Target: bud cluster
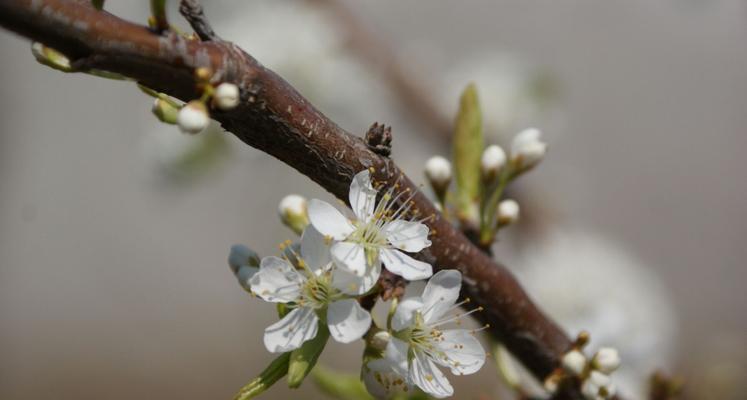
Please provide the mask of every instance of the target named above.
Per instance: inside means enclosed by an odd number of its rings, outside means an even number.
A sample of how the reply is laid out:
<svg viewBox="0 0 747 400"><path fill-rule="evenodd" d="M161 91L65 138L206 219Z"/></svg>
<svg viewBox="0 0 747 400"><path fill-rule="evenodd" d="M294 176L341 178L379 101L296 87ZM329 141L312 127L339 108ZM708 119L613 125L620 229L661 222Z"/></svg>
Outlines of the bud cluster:
<svg viewBox="0 0 747 400"><path fill-rule="evenodd" d="M605 400L614 397L616 388L610 377L611 373L618 369L621 363L619 355L616 349L608 347L602 347L589 360L583 352L583 348L588 342L589 338L588 333L582 332L571 350L565 353L561 359L561 367L552 373L544 382L545 389L551 394L557 392L560 385L569 384L576 379L580 382L581 393L588 400Z"/></svg>
<svg viewBox="0 0 747 400"><path fill-rule="evenodd" d="M210 108L225 111L231 110L240 104L240 91L238 86L229 82L223 82L215 86L211 83L212 73L208 68L197 68L194 73L196 89L203 94L200 98L191 100L182 105L176 100L162 93L157 92L144 86L140 86L142 91L155 98L152 108L152 113L162 122L177 125L182 132L190 134L197 134L206 129L210 122Z"/></svg>
<svg viewBox="0 0 747 400"><path fill-rule="evenodd" d="M547 144L542 141L540 131L532 128L519 132L513 140L509 154L499 145L487 145L476 160L480 168L473 171L464 171L468 167L466 162L456 163L457 191L468 190L463 187L476 187L477 192L465 196L474 199L470 202L479 204L478 220L470 220L471 208L478 208L476 204L467 204L467 209L462 209L463 201L449 201L465 197L459 195L451 197L447 195L454 173L451 162L442 156L434 156L427 160L424 170L427 179L435 195L437 204L448 218L452 215L448 212L452 209L465 230L473 230L479 226L480 243L487 247L493 242L499 229L517 222L520 216L520 207L518 202L512 199L502 199L503 193L509 183L523 173L530 170L540 162L546 152ZM456 151L460 151L466 147L454 143ZM471 179L474 181L472 186L462 183ZM474 152L477 148L473 147L469 150ZM460 177L462 182L460 187Z"/></svg>

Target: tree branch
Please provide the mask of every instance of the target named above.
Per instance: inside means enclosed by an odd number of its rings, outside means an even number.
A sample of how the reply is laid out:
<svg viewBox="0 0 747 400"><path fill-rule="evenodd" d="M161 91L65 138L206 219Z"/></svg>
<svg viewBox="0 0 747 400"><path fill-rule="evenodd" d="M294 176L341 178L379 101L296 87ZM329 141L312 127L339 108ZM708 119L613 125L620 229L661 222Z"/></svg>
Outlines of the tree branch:
<svg viewBox="0 0 747 400"><path fill-rule="evenodd" d="M420 215L434 217L426 222L432 233L432 245L419 256L434 265L435 269L456 268L464 274L463 295L484 308L476 317L490 324L490 333L504 344L540 380L559 365L559 359L573 343L560 328L537 308L506 268L494 262L448 222L392 161L371 151L363 140L346 132L316 109L289 84L232 43L212 40L212 28L198 34L209 41L190 40L169 30L159 35L142 26L131 23L78 2L59 0L0 0L0 25L64 53L70 58L74 67L82 70L92 68L119 73L130 77L149 87L184 100L197 97L193 76L194 68L210 67L215 82L234 82L241 90L241 104L230 112L210 111L213 117L245 143L270 154L304 174L339 198L346 200L352 175L361 170L373 167L375 180L392 184L397 180L402 188L416 193L413 200ZM581 398L571 394L568 398Z"/></svg>

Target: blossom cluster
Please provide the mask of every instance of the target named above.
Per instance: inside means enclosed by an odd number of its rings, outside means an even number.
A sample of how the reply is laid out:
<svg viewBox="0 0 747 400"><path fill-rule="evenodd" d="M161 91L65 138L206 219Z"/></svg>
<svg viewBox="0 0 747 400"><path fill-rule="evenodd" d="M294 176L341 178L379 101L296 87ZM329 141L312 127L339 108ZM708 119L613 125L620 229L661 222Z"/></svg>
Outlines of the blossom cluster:
<svg viewBox="0 0 747 400"><path fill-rule="evenodd" d="M620 367L621 361L617 350L610 347L602 347L589 360L583 352L583 347L589 342L589 336L587 332L582 332L571 350L565 353L561 360L561 367L548 376L544 383L545 389L551 393L557 392L559 387L574 379L580 382L581 393L586 400L604 400L614 398L617 389L610 375Z"/></svg>
<svg viewBox="0 0 747 400"><path fill-rule="evenodd" d="M379 398L387 398L416 387L434 397L441 398L453 395L453 389L439 366L448 368L452 373L462 375L474 373L484 364L486 355L473 330L459 328L449 329L449 325L459 325L462 315L452 315L465 302L458 302L463 277L457 270L442 270L434 275L432 266L412 256L431 245L428 226L421 221L410 219L412 203L405 189L397 193L396 185L385 191L375 189L368 169L354 175L350 186L349 201L351 211L348 216L329 203L314 198L307 203L303 197L292 195L282 201L279 211L283 222L301 235L300 244L284 243L282 257L270 256L261 259L244 245L232 246L229 264L244 288L264 301L282 304L281 319L264 331L264 345L271 353L312 352L314 361L329 337L342 344L364 339L366 344L361 376L369 392ZM382 287L378 283L383 268L408 281L429 279L421 296L392 301L390 314L385 325L377 323L359 301L365 297L378 295Z"/></svg>

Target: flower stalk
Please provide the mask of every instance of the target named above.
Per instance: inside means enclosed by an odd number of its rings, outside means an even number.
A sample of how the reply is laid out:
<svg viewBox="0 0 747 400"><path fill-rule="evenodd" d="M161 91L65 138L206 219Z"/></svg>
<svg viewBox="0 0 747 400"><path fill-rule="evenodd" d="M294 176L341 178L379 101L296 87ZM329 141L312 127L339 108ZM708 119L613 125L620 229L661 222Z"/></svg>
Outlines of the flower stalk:
<svg viewBox="0 0 747 400"><path fill-rule="evenodd" d="M234 398L234 400L248 400L256 397L264 392L275 383L288 373L290 359L291 357L291 353L283 353L273 361L266 369L261 372L259 376L240 389Z"/></svg>

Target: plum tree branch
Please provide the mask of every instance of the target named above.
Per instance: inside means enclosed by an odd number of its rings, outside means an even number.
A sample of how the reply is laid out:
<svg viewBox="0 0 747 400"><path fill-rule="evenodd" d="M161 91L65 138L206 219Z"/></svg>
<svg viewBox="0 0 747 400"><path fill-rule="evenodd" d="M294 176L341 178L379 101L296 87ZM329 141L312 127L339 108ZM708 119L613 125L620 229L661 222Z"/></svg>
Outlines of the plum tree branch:
<svg viewBox="0 0 747 400"><path fill-rule="evenodd" d="M209 68L214 82L232 82L240 87L241 105L230 111L211 110L211 115L227 130L247 144L270 154L307 176L339 198L346 201L349 184L354 174L362 169L373 168L375 180L392 184L397 180L403 190L411 190L415 195L412 200L421 216L434 216L426 222L432 231L432 246L421 254L420 258L434 265L434 269L457 268L464 274L463 295L484 308L476 317L490 324L489 332L500 341L540 380L558 367L560 358L573 344L567 335L533 303L509 271L493 261L441 216L432 204L389 158L373 153L363 140L345 131L315 108L289 84L232 43L218 39L206 23L201 11L190 22L203 22L199 35L204 41L185 37L168 30L159 34L143 26L128 22L107 12L94 9L87 2L58 0L0 0L0 25L32 40L41 42L67 55L77 70L96 69L120 73L156 90L184 100L197 97L193 71L199 67ZM581 398L576 394L569 394L567 398Z"/></svg>

